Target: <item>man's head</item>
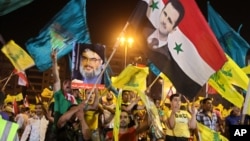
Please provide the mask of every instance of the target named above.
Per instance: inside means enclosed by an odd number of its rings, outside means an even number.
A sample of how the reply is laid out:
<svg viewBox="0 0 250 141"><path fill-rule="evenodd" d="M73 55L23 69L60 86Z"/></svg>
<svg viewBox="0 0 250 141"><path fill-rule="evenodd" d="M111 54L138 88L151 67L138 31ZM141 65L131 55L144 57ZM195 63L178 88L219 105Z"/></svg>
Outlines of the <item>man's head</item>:
<svg viewBox="0 0 250 141"><path fill-rule="evenodd" d="M72 89L71 91L71 80L67 79L63 81L62 87L63 91L67 93L71 93Z"/></svg>
<svg viewBox="0 0 250 141"><path fill-rule="evenodd" d="M37 116L42 116L43 114L43 107L42 109L43 104L41 103L36 103L35 106L35 112Z"/></svg>
<svg viewBox="0 0 250 141"><path fill-rule="evenodd" d="M183 18L185 13L184 8L180 1L178 0L169 0L166 4L164 8L163 8L160 16L160 20L159 31L160 35L165 36L169 36L167 35L173 31L174 31L175 27L178 26L178 25Z"/></svg>
<svg viewBox="0 0 250 141"><path fill-rule="evenodd" d="M102 59L97 53L87 48L82 52L81 57L81 62L80 71L81 75L85 78L92 78L99 75L101 73L103 60Z"/></svg>
<svg viewBox="0 0 250 141"><path fill-rule="evenodd" d="M85 99L87 100L88 98L88 102L86 103L91 104L93 104L95 100L96 95L98 94L98 90L96 90L96 89L92 91L92 89L86 89L85 92Z"/></svg>
<svg viewBox="0 0 250 141"><path fill-rule="evenodd" d="M202 100L202 104L203 105L202 108L203 106L203 110L208 111L212 111L213 109L212 98L206 98Z"/></svg>
<svg viewBox="0 0 250 141"><path fill-rule="evenodd" d="M130 122L129 113L127 111L123 111L122 109L120 116L120 128L127 128Z"/></svg>
<svg viewBox="0 0 250 141"><path fill-rule="evenodd" d="M126 90L123 90L122 93L122 101L125 103L129 102L130 98L130 91Z"/></svg>
<svg viewBox="0 0 250 141"><path fill-rule="evenodd" d="M181 95L178 93L174 94L173 93L170 97L170 100L171 108L176 108L180 109L181 105Z"/></svg>
<svg viewBox="0 0 250 141"><path fill-rule="evenodd" d="M113 99L113 95L111 91L108 91L107 95L106 96L106 100L108 101L112 101Z"/></svg>

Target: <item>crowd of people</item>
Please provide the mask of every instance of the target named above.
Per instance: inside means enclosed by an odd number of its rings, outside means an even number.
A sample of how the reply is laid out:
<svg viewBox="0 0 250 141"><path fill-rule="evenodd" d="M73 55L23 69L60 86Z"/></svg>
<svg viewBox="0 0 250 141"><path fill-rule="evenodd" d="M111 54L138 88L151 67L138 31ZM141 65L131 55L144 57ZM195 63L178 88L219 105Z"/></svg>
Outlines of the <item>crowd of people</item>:
<svg viewBox="0 0 250 141"><path fill-rule="evenodd" d="M230 115L224 118L222 117L220 112L216 111L213 105L213 100L210 98L205 98L197 105L191 102L184 96L178 92L170 96L168 104L161 99L152 99L147 92L144 92L157 109L159 119L161 124L155 124L156 119L153 119L141 98L135 91L127 90L123 90L121 94L120 113L119 123L115 123L116 108L119 103L117 97L112 91L107 89L101 94L100 90L95 88L85 89L81 91L75 88L71 89L71 80L64 80L61 85L57 63L56 52L52 52L53 72L54 82L53 90L54 96L54 101L50 102L49 106L45 107L42 102L36 103L33 113L29 107L20 106L20 113L15 116L9 108L14 108L10 103L3 103L3 98L4 93L1 93L0 130L0 140L33 141L113 141L115 136L113 131L114 127L119 127L118 136L118 141L183 141L200 140L199 133L198 122L212 130L218 132L229 139L229 129L230 125L248 124L247 117L243 124L241 121L242 117L240 108L233 106ZM188 105L182 105L183 99Z"/></svg>

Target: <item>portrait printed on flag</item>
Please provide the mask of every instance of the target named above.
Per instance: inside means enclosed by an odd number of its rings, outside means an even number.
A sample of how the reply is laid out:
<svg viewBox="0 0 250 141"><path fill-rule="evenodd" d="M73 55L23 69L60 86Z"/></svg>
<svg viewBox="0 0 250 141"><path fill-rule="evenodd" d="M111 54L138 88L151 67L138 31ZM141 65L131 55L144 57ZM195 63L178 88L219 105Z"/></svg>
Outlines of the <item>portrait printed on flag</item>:
<svg viewBox="0 0 250 141"><path fill-rule="evenodd" d="M181 2L177 0L170 0L165 3L164 5L163 1L160 1L159 8L158 12L151 13L147 15L151 24L152 24L154 28L145 30L145 34L147 38L148 47L153 50L161 53L165 55L169 58L168 44L168 35L175 31L179 23L180 23L184 16L185 12L184 8ZM148 8L148 12L152 11L152 9Z"/></svg>
<svg viewBox="0 0 250 141"><path fill-rule="evenodd" d="M192 99L200 90L210 77L210 76L221 68L227 60L223 51L220 45L200 10L195 1L177 0L141 0L138 4L130 17L129 22L132 27L139 33L137 36L142 36L146 45L145 50L144 50L147 57L160 71L166 75L173 84L177 91ZM215 55L212 58L211 54ZM150 85L151 78L149 82Z"/></svg>
<svg viewBox="0 0 250 141"><path fill-rule="evenodd" d="M97 87L103 87L104 83L102 69L103 71L104 61L104 56L105 46L100 44L93 44L77 43L77 45L76 43L72 52L72 69L73 67L72 76L72 87L77 88L89 88L97 84Z"/></svg>

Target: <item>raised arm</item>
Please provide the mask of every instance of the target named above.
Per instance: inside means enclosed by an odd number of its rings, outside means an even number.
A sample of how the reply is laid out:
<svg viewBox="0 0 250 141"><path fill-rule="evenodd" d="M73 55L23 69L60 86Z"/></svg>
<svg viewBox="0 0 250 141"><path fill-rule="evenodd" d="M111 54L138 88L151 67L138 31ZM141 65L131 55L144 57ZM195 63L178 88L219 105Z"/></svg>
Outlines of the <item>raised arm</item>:
<svg viewBox="0 0 250 141"><path fill-rule="evenodd" d="M55 92L61 89L61 83L59 75L59 68L57 62L57 51L55 50L53 50L51 54L52 64L52 70L54 82L53 89L54 93Z"/></svg>

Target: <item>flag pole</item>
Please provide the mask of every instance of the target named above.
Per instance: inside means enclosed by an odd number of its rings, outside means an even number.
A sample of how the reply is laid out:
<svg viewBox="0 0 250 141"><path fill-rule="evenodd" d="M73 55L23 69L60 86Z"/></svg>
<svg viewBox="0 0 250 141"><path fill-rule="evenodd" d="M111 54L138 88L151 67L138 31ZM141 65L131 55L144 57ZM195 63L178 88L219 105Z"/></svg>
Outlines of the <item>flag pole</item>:
<svg viewBox="0 0 250 141"><path fill-rule="evenodd" d="M241 122L239 123L244 124L245 116L247 114L249 114L249 110L250 106L249 108L248 104L250 100L250 83L249 81L248 86L247 94L245 95L243 108L242 113L242 115Z"/></svg>
<svg viewBox="0 0 250 141"><path fill-rule="evenodd" d="M149 91L153 85L154 83L155 85L155 83L158 79L160 76L159 74L148 87L146 91Z"/></svg>
<svg viewBox="0 0 250 141"><path fill-rule="evenodd" d="M12 71L10 75L8 77L2 88L2 91L4 91L6 86L10 80L14 73L14 71Z"/></svg>
<svg viewBox="0 0 250 141"><path fill-rule="evenodd" d="M205 96L207 99L208 95L208 82L206 82L205 88L206 86L205 90L206 96Z"/></svg>

